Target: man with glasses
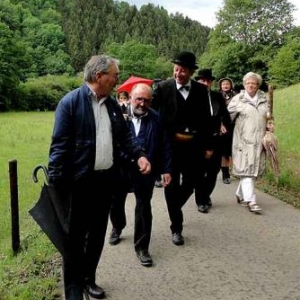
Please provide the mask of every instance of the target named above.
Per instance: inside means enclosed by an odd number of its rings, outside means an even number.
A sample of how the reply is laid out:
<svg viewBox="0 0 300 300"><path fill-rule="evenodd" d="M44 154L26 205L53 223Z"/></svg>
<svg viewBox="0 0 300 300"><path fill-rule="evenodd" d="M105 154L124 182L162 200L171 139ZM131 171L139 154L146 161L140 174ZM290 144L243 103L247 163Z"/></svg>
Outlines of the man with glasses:
<svg viewBox="0 0 300 300"><path fill-rule="evenodd" d="M96 270L103 248L112 198L114 189L118 188L114 180L116 172L115 155L122 150L138 165L140 174L149 174L151 167L144 151L136 143L126 125L119 104L109 95L118 82L119 69L117 60L105 55L91 56L84 70L84 84L63 97L57 106L48 166L49 176L49 187L55 189L60 195L67 194L71 196L62 200L71 199L69 203L62 203L66 208L68 216L68 255L63 257L63 272L65 295L65 300L83 300L83 293L97 299L103 299L105 294L103 289L96 284Z"/></svg>
<svg viewBox="0 0 300 300"><path fill-rule="evenodd" d="M161 120L157 112L150 108L152 95L152 91L151 87L142 83L134 85L130 95L130 105L128 108L128 115L127 124L134 136L136 141L144 150L151 164L151 173L144 175L140 173L135 164L133 165L129 157L123 153L122 162L126 173L130 172L132 189L136 199L134 234L134 248L141 265L149 267L152 266L152 259L149 253L149 249L152 227L152 219L151 202L155 181L158 174L163 174L163 186L168 186L171 180L170 174L171 170L171 158L170 145L168 140ZM125 202L128 192L128 186L123 189L116 191L116 195L112 205L110 216L113 227L109 241L111 245L117 245L120 241L120 236L122 231L126 225Z"/></svg>

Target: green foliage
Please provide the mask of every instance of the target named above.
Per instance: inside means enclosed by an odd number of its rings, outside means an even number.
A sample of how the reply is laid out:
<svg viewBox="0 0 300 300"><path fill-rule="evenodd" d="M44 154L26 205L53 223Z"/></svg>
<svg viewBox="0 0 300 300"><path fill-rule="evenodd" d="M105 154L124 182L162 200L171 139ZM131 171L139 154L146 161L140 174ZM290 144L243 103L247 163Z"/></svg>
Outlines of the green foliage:
<svg viewBox="0 0 300 300"><path fill-rule="evenodd" d="M35 78L29 80L19 86L13 107L16 110L32 111L33 110L54 110L56 107L59 100L68 92L78 87L82 84L82 79L78 77L71 77L67 75L56 76L48 75L43 77Z"/></svg>
<svg viewBox="0 0 300 300"><path fill-rule="evenodd" d="M169 76L171 69L171 63L166 61L162 59L157 59L157 52L156 48L152 45L145 45L133 40L121 44L113 43L107 46L107 52L116 57L120 59L120 72L121 70L120 78L120 82L124 81L132 75L142 77L154 79L155 78L166 78Z"/></svg>
<svg viewBox="0 0 300 300"><path fill-rule="evenodd" d="M256 0L252 1L246 0L224 0L224 8L218 12L217 17L220 27L222 28L221 33L230 36L231 40L243 42L248 45L259 44L267 45L265 44L282 45L282 35L291 30L293 19L292 14L294 6L286 0Z"/></svg>
<svg viewBox="0 0 300 300"><path fill-rule="evenodd" d="M77 72L81 70L90 56L104 52L107 46L113 43L122 44L129 41L134 41L146 45L153 45L157 51L157 57L165 57L165 59L172 59L176 53L184 49L189 49L197 55L203 54L210 28L202 26L199 22L193 21L179 14L169 17L167 12L164 8L151 4L143 5L139 12L134 5L134 8L123 2L119 3L111 0L95 0L86 5L86 2L82 0L74 0L72 1L63 1L59 7L62 14L63 25L64 31L67 37L67 43L71 59L72 65Z"/></svg>
<svg viewBox="0 0 300 300"><path fill-rule="evenodd" d="M300 170L299 166L300 154L300 131L298 128L298 117L300 113L300 104L299 100L300 84L297 84L284 89L278 90L276 89L274 93L274 99L273 104L275 123L275 134L278 140L278 155L280 166L280 175L278 179L271 176L268 177L269 182L273 184L278 189L283 189L297 195L299 200L300 188ZM269 169L269 175L271 172L270 167ZM300 208L300 203L297 204Z"/></svg>
<svg viewBox="0 0 300 300"><path fill-rule="evenodd" d="M217 78L228 76L232 78L236 83L240 84L242 80L243 75L250 71L258 72L265 78L270 78L269 70L269 66L273 66L272 62L278 51L286 42L286 36L291 33L294 29L292 24L293 20L292 14L294 6L287 1L275 0L277 1L262 0L258 1L238 0L225 0L223 8L218 12L217 17L219 22L215 28L210 34L206 52L200 58L200 66L212 68L214 73ZM291 57L286 56L286 72L294 72L296 68L287 66L291 61ZM292 83L290 81L284 83ZM278 70L280 68L278 63Z"/></svg>
<svg viewBox="0 0 300 300"><path fill-rule="evenodd" d="M24 70L30 62L29 58L26 54L24 43L18 39L14 31L20 28L20 24L17 17L18 7L14 7L10 5L9 1L2 1L0 4L0 105L2 110L10 109L9 108L11 100L11 95L13 95L16 88L23 76Z"/></svg>
<svg viewBox="0 0 300 300"><path fill-rule="evenodd" d="M110 24L107 19L112 18L116 23L116 19L111 17L114 15L113 0L93 0L89 1L89 5L86 5L86 1L80 0L75 0L63 3L61 6L61 10L64 22L63 27L67 37L67 44L71 59L71 63L76 72L80 72L91 55L102 53L102 46L104 45L106 37L110 35Z"/></svg>
<svg viewBox="0 0 300 300"><path fill-rule="evenodd" d="M238 85L245 72L254 71L271 80L278 86L293 84L299 81L299 28L294 28L292 13L295 7L287 0L254 0L225 0L217 15L219 23L213 30L178 13L169 15L165 8L150 3L142 6L139 10L123 1L103 0L92 0L87 4L82 0L27 0L2 0L0 4L0 110L16 110L33 108L40 109L49 107L57 93L47 96L50 100L40 104L32 100L27 102L16 96L16 91L23 91L23 87L18 88L19 83L31 78L49 75L75 74L81 72L90 56L106 52L115 53L117 58L121 59L122 67L121 80L125 80L132 74L153 78L166 78L171 76L171 60L179 51L186 50L194 52L199 59L199 67L212 68L216 77L230 76ZM40 99L40 93L36 92L32 95ZM119 50L114 52L113 44Z"/></svg>
<svg viewBox="0 0 300 300"><path fill-rule="evenodd" d="M278 87L282 87L287 86L300 82L300 39L299 35L297 36L291 36L288 40L286 44L279 50L272 61L270 61L269 68L269 73L273 83ZM300 33L300 30L297 32Z"/></svg>
<svg viewBox="0 0 300 300"><path fill-rule="evenodd" d="M21 109L15 106L15 92L19 83L26 80L27 78L49 74L59 74L68 73L73 74L74 72L70 64L70 58L66 51L65 40L65 36L59 23L61 19L60 15L55 9L54 1L36 1L22 2L5 0L0 2L0 104L2 110L17 109Z"/></svg>

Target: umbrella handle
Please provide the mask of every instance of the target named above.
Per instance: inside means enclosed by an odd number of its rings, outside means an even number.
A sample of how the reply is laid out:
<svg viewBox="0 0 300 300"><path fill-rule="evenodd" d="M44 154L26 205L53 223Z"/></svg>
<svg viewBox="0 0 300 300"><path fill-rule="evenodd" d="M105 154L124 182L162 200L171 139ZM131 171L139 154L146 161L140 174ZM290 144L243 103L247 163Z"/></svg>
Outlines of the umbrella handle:
<svg viewBox="0 0 300 300"><path fill-rule="evenodd" d="M37 183L38 182L37 173L41 168L44 172L45 177L46 181L46 184L48 184L49 180L47 167L45 165L39 164L41 165L37 165L34 169L32 174L32 178L35 183Z"/></svg>

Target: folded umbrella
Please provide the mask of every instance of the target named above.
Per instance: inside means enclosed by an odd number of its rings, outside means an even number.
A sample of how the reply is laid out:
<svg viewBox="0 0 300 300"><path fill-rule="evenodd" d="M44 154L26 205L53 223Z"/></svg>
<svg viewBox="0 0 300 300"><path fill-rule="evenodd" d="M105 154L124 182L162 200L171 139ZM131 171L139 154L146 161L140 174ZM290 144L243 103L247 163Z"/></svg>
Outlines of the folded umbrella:
<svg viewBox="0 0 300 300"><path fill-rule="evenodd" d="M29 213L48 237L53 244L65 259L68 259L69 253L68 231L69 219L70 201L70 197L66 191L61 191L55 187L48 184L48 179L47 168L42 165L38 165L33 172L33 178L34 182L38 182L37 177L37 173L41 168L44 172L46 180L43 185L41 191L40 196L37 202L32 209L29 210Z"/></svg>

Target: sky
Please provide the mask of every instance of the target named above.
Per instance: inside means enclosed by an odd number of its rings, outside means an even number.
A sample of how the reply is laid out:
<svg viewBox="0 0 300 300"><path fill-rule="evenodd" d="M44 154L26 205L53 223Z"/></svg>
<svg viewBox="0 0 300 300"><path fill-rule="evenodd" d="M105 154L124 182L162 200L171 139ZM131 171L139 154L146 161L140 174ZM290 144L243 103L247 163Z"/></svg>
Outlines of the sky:
<svg viewBox="0 0 300 300"><path fill-rule="evenodd" d="M161 6L168 11L169 14L178 12L185 16L186 16L193 20L199 21L202 25L210 27L214 27L216 23L215 13L222 8L223 0L123 0L131 5L135 5L139 8L145 4L151 3L157 6ZM290 3L294 4L297 10L294 14L295 21L294 25L300 26L300 0L289 0Z"/></svg>

